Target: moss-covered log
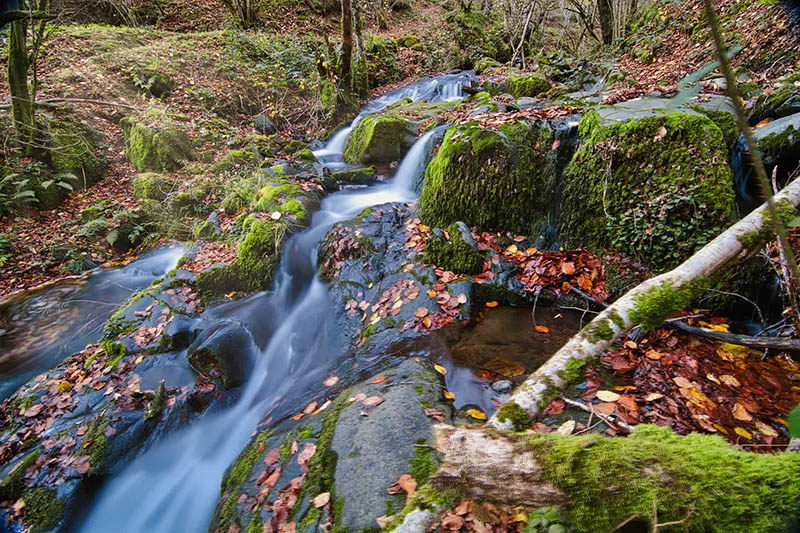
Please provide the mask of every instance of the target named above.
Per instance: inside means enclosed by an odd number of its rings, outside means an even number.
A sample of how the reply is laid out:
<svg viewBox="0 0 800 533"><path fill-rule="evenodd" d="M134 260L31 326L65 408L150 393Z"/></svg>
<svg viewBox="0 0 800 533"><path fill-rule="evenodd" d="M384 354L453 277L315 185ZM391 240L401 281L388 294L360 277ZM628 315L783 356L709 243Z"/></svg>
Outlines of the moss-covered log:
<svg viewBox="0 0 800 533"><path fill-rule="evenodd" d="M771 221L765 204L721 234L675 269L645 281L631 290L607 308L568 342L518 388L509 400L531 415L535 415L566 386L575 374L574 370L588 360L600 355L611 346L612 342L630 328L639 325L645 330L657 328L667 319L688 306L709 284L709 280L726 268L750 256L758 250L762 244L773 237ZM774 197L782 218L789 219L797 214L796 208L800 203L800 180L796 180ZM502 420L496 414L490 422L497 428L511 429L515 422L509 419Z"/></svg>
<svg viewBox="0 0 800 533"><path fill-rule="evenodd" d="M786 531L795 518L800 490L800 454L758 454L735 449L718 436L693 434L682 438L665 427L639 425L629 438L608 438L596 435L566 437L556 434L511 434L440 425L436 429L436 450L441 453L442 465L431 481L437 490L457 493L461 497L512 507L521 506L531 508L554 506L561 508L573 528L586 533L611 531L624 522L651 531L655 522L682 521L681 529L687 531L722 532L736 531L763 532Z"/></svg>

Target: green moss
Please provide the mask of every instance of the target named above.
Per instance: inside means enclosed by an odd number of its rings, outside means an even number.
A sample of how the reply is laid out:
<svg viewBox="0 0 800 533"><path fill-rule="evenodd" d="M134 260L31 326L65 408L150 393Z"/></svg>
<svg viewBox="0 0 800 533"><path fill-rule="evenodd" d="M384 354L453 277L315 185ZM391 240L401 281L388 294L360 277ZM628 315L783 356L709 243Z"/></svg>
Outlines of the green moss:
<svg viewBox="0 0 800 533"><path fill-rule="evenodd" d="M560 372L560 377L568 384L576 382L582 378L589 363L587 360L574 357L567 362L564 371Z"/></svg>
<svg viewBox="0 0 800 533"><path fill-rule="evenodd" d="M214 175L226 174L245 174L256 170L259 166L261 162L261 158L257 150L232 150L225 154L219 161L215 163L209 168L209 172Z"/></svg>
<svg viewBox="0 0 800 533"><path fill-rule="evenodd" d="M607 319L602 319L592 326L588 333L590 342L595 343L602 341L611 341L614 337L614 330L610 327L611 322Z"/></svg>
<svg viewBox="0 0 800 533"><path fill-rule="evenodd" d="M61 520L64 514L65 500L57 498L57 494L55 490L43 489L35 489L24 492L23 497L25 504L25 522L30 525L30 529L31 533L36 533L49 531L55 528Z"/></svg>
<svg viewBox="0 0 800 533"><path fill-rule="evenodd" d="M100 344L104 352L111 361L108 365L115 367L118 362L127 355L127 349L124 344L110 339L103 339ZM84 366L89 366L91 363L88 358Z"/></svg>
<svg viewBox="0 0 800 533"><path fill-rule="evenodd" d="M354 129L347 141L343 155L345 161L351 163L388 163L400 160L414 140L415 134L409 120L398 116L386 115L371 115L364 118Z"/></svg>
<svg viewBox="0 0 800 533"><path fill-rule="evenodd" d="M437 466L433 458L433 452L431 448L424 446L417 446L415 450L415 454L411 459L409 463L410 467L409 473L416 481L420 486L426 483L431 476L436 472Z"/></svg>
<svg viewBox="0 0 800 533"><path fill-rule="evenodd" d="M317 159L311 150L307 148L294 152L293 156L294 158L307 163L316 163Z"/></svg>
<svg viewBox="0 0 800 533"><path fill-rule="evenodd" d="M298 442L312 437L313 433L313 427L310 423L302 428L298 431L297 436Z"/></svg>
<svg viewBox="0 0 800 533"><path fill-rule="evenodd" d="M264 431L259 434L240 454L225 474L221 484L221 492L225 499L218 516L217 526L219 531L228 531L229 527L238 524L237 499L241 485L246 481L262 453L259 448L263 445L269 435L270 431Z"/></svg>
<svg viewBox="0 0 800 533"><path fill-rule="evenodd" d="M661 327L664 321L684 309L709 286L709 280L700 278L678 289L665 282L644 293L637 295L634 300L636 308L630 311L629 315L632 322L641 326L644 331L649 331Z"/></svg>
<svg viewBox="0 0 800 533"><path fill-rule="evenodd" d="M625 321L616 309L612 309L608 315L611 321L620 329L625 329L626 325Z"/></svg>
<svg viewBox="0 0 800 533"><path fill-rule="evenodd" d="M752 125L768 118L775 118L777 109L785 102L794 95L800 93L793 83L789 83L787 79L787 82L781 84L770 94L759 96L749 118Z"/></svg>
<svg viewBox="0 0 800 533"><path fill-rule="evenodd" d="M539 75L532 74L530 75L521 75L508 77L508 92L512 94L515 98L526 97L535 97L550 90L552 84L546 79Z"/></svg>
<svg viewBox="0 0 800 533"><path fill-rule="evenodd" d="M796 513L800 486L800 456L793 454L760 454L736 450L719 437L696 434L680 437L667 428L639 425L629 438L565 437L556 434L526 436L526 444L541 462L547 479L567 495L571 504L565 511L571 524L576 530L590 533L610 531L631 516L651 529L656 507L659 522L687 520L681 527L688 531L722 532L737 531L760 532L784 531Z"/></svg>
<svg viewBox="0 0 800 533"><path fill-rule="evenodd" d="M794 126L790 126L779 133L775 133L765 137L758 141L759 150L766 161L774 161L783 154L787 152L800 141L800 131L796 130Z"/></svg>
<svg viewBox="0 0 800 533"><path fill-rule="evenodd" d="M251 516L251 519L249 523L247 528L246 533L263 533L264 527L263 520L257 506Z"/></svg>
<svg viewBox="0 0 800 533"><path fill-rule="evenodd" d="M90 455L90 461L91 473L101 464L105 455L106 437L104 433L109 421L106 417L100 416L91 423L86 433L82 442L81 448L78 452L78 455Z"/></svg>
<svg viewBox="0 0 800 533"><path fill-rule="evenodd" d="M134 178L133 183L133 190L134 198L141 199L163 200L174 187L164 176L156 173L143 173Z"/></svg>
<svg viewBox="0 0 800 533"><path fill-rule="evenodd" d="M680 263L726 228L732 220L734 197L731 171L727 163L728 154L721 130L706 117L682 113L671 113L602 125L598 112L592 111L582 118L579 129L585 141L576 152L565 173L562 228L567 244L572 247L586 246L595 251L616 250L640 261L657 272L670 269Z"/></svg>
<svg viewBox="0 0 800 533"><path fill-rule="evenodd" d="M152 126L129 117L122 120L123 130L125 135L128 157L136 168L141 172L172 170L180 167L185 160L191 160L193 156L191 142L185 131L171 124L160 126Z"/></svg>
<svg viewBox="0 0 800 533"><path fill-rule="evenodd" d="M0 486L0 501L14 501L21 497L25 489L25 472L28 467L34 465L39 456L39 451L34 451L26 456L10 475L9 474Z"/></svg>
<svg viewBox="0 0 800 533"><path fill-rule="evenodd" d="M762 225L759 230L747 233L738 237L738 240L747 251L754 251L766 242L774 238L775 236L774 228L770 211L766 208L762 214ZM779 219L785 226L791 221L798 216L798 210L786 199L782 199L774 205Z"/></svg>
<svg viewBox="0 0 800 533"><path fill-rule="evenodd" d="M500 423L510 422L514 431L526 431L530 426L530 422L528 414L525 410L513 401L509 401L502 405L495 415Z"/></svg>
<svg viewBox="0 0 800 533"><path fill-rule="evenodd" d="M505 124L496 130L482 128L476 123L468 123L450 127L439 150L427 168L424 187L420 203L420 218L430 227L445 227L459 219L471 227L479 227L484 230L510 231L520 234L539 236L548 228L548 217L554 201L557 175L557 151L552 149L554 135L547 123L534 124L521 120Z"/></svg>
<svg viewBox="0 0 800 533"><path fill-rule="evenodd" d="M464 241L458 226L454 223L449 226L448 231L450 240L448 241L441 237L433 235L427 241L424 254L424 262L456 273L477 274L483 272L484 260L480 253L475 248Z"/></svg>
<svg viewBox="0 0 800 533"><path fill-rule="evenodd" d="M496 68L502 66L499 62L492 58L485 57L480 59L474 63L473 70L478 74L484 73L493 68Z"/></svg>
<svg viewBox="0 0 800 533"><path fill-rule="evenodd" d="M739 126L735 114L731 112L719 110L706 109L701 106L693 106L692 109L703 114L716 124L722 132L725 143L730 149L737 140L740 134Z"/></svg>

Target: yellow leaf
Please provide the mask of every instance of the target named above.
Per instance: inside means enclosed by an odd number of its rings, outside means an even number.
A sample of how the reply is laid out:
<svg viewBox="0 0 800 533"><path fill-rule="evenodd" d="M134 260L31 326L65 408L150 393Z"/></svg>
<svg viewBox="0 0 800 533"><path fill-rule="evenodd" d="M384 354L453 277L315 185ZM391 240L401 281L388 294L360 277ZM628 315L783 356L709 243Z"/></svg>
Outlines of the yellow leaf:
<svg viewBox="0 0 800 533"><path fill-rule="evenodd" d="M466 414L475 419L480 420L486 420L487 418L486 414L482 411L478 409L470 409L466 411Z"/></svg>
<svg viewBox="0 0 800 533"><path fill-rule="evenodd" d="M511 244L507 249L508 252L513 254L514 252L515 254L518 250L518 248L516 244Z"/></svg>
<svg viewBox="0 0 800 533"><path fill-rule="evenodd" d="M752 417L747 411L739 402L734 404L732 411L733 416L738 420L743 421L751 421Z"/></svg>
<svg viewBox="0 0 800 533"><path fill-rule="evenodd" d="M620 395L611 391L605 390L601 390L596 393L597 398L604 402L615 402L620 399Z"/></svg>
<svg viewBox="0 0 800 533"><path fill-rule="evenodd" d="M756 419L755 424L757 430L764 435L770 437L777 437L778 433L775 429L760 421Z"/></svg>
<svg viewBox="0 0 800 533"><path fill-rule="evenodd" d="M721 324L713 324L703 321L699 321L699 325L705 328L720 332L728 332L728 325L723 323Z"/></svg>
<svg viewBox="0 0 800 533"><path fill-rule="evenodd" d="M143 356L139 356L135 361L135 364L139 364L143 361L144 357Z"/></svg>
<svg viewBox="0 0 800 533"><path fill-rule="evenodd" d="M719 432L727 435L728 433L728 432L725 428L718 424L713 424L713 427Z"/></svg>
<svg viewBox="0 0 800 533"><path fill-rule="evenodd" d="M529 519L528 515L526 512L522 511L516 514L514 518L514 522L519 523L528 523Z"/></svg>
<svg viewBox="0 0 800 533"><path fill-rule="evenodd" d="M737 434L749 440L752 440L752 434L745 430L739 427L735 427L734 430Z"/></svg>
<svg viewBox="0 0 800 533"><path fill-rule="evenodd" d="M720 381L712 374L707 374L706 378L711 381L715 383L720 384Z"/></svg>
<svg viewBox="0 0 800 533"><path fill-rule="evenodd" d="M436 292L432 290L428 290L427 293L427 294L431 299L435 298L437 294Z"/></svg>
<svg viewBox="0 0 800 533"><path fill-rule="evenodd" d="M719 378L721 382L734 387L739 387L740 383L734 376L730 375L721 375L720 378Z"/></svg>
<svg viewBox="0 0 800 533"><path fill-rule="evenodd" d="M440 365L436 364L435 363L434 367L436 371L442 375L446 375L446 368Z"/></svg>
<svg viewBox="0 0 800 533"><path fill-rule="evenodd" d="M448 400L455 400L455 396L449 391L445 390L443 393L444 397Z"/></svg>
<svg viewBox="0 0 800 533"><path fill-rule="evenodd" d="M368 288L372 288L374 284L375 283L371 282L368 284Z"/></svg>

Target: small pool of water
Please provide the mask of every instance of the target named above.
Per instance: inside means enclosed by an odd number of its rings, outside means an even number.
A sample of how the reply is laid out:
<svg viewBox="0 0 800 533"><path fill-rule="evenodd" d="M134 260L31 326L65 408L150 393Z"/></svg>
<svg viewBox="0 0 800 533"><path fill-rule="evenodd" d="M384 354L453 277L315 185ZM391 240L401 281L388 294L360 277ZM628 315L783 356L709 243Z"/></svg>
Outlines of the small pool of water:
<svg viewBox="0 0 800 533"><path fill-rule="evenodd" d="M510 380L516 386L529 374L541 366L569 340L580 328L580 313L563 311L556 308L538 308L535 315L536 320L534 325L531 308L502 306L495 308L485 308L483 319L473 325L462 328L458 333L449 333L447 341L448 347L448 357L441 363L448 370L445 377L448 390L455 395L455 407L459 409L469 405L477 406L490 415L496 410L496 404L509 395L492 390L492 383L503 380Z"/></svg>

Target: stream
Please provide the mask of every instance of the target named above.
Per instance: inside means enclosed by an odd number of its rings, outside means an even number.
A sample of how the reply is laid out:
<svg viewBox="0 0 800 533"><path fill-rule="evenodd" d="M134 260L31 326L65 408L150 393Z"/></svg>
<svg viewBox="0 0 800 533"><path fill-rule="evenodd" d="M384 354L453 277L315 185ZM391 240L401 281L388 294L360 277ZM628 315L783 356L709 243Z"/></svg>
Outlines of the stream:
<svg viewBox="0 0 800 533"><path fill-rule="evenodd" d="M161 277L174 268L186 249L177 245L169 245L152 251L123 267L115 269L97 269L85 277L67 280L6 298L0 306L0 401L6 399L31 378L54 367L70 355L81 350L88 344L100 340L104 323L133 293L150 285L154 279Z"/></svg>
<svg viewBox="0 0 800 533"><path fill-rule="evenodd" d="M108 531L192 532L205 531L219 496L220 482L225 471L248 442L259 421L271 416L275 421L296 412L317 395L320 383L340 364L347 347L336 326L327 287L317 278L317 248L322 238L334 223L354 217L365 208L390 202L409 202L417 198L414 186L424 169L437 130L431 130L419 138L399 166L392 180L361 189L340 191L325 198L307 230L292 237L284 246L274 291L254 295L244 300L225 304L207 311L204 320L238 321L250 330L255 345L256 361L248 382L243 386L239 400L228 409L207 414L188 428L173 434L129 464L103 487L80 530L85 532ZM462 84L470 80L472 72L430 78L402 87L375 100L365 107L354 122L406 98L433 102L460 98ZM319 160L331 169L345 166L340 157L352 125L336 133L325 147L315 152Z"/></svg>

